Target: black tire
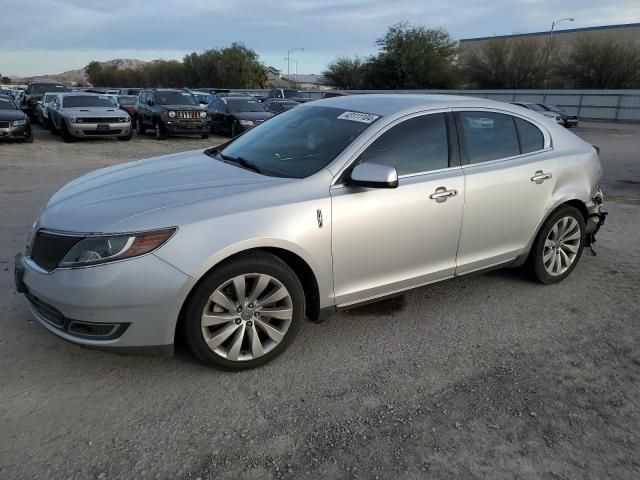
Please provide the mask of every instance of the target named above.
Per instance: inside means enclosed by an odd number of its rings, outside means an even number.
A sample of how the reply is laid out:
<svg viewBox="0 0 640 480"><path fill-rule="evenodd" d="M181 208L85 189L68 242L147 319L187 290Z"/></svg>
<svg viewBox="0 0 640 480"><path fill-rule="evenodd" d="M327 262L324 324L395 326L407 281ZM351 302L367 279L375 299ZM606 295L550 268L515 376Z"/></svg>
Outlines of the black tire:
<svg viewBox="0 0 640 480"><path fill-rule="evenodd" d="M25 143L33 143L33 136L32 131L27 138L26 136L26 138L22 141Z"/></svg>
<svg viewBox="0 0 640 480"><path fill-rule="evenodd" d="M265 364L283 352L295 338L305 317L305 297L303 288L298 278L291 268L276 256L262 252L240 254L231 260L223 263L216 267L202 280L192 293L186 306L183 325L186 341L195 355L205 364L225 370L235 370L252 368ZM290 296L293 312L290 325L281 341L267 353L254 359L238 361L232 361L222 357L209 348L204 338L201 326L202 314L206 305L214 291L228 280L240 275L253 273L266 274L278 280L287 290Z"/></svg>
<svg viewBox="0 0 640 480"><path fill-rule="evenodd" d="M139 135L144 135L146 131L146 128L141 120L142 119L137 119L136 122L136 130Z"/></svg>
<svg viewBox="0 0 640 480"><path fill-rule="evenodd" d="M203 133L205 134L201 134L201 139L208 139L209 137L209 133Z"/></svg>
<svg viewBox="0 0 640 480"><path fill-rule="evenodd" d="M156 140L163 140L166 138L166 134L163 127L161 122L155 120L154 124L154 128L155 136Z"/></svg>
<svg viewBox="0 0 640 480"><path fill-rule="evenodd" d="M585 231L585 220L583 214L575 207L568 205L563 205L551 214L544 223L540 230L532 247L528 261L528 267L534 279L544 284L550 284L560 282L571 274L579 261L584 247ZM566 217L570 217L576 220L580 230L578 249L575 257L567 270L562 273L554 275L548 272L544 264L544 255L545 243L551 230L558 221Z"/></svg>
<svg viewBox="0 0 640 480"><path fill-rule="evenodd" d="M59 133L59 131L55 125L55 123L50 118L49 123L49 130L52 135L58 135Z"/></svg>
<svg viewBox="0 0 640 480"><path fill-rule="evenodd" d="M239 128L237 120L232 123L231 132L231 138L233 138L239 135Z"/></svg>
<svg viewBox="0 0 640 480"><path fill-rule="evenodd" d="M60 131L62 138L65 143L72 143L76 141L75 137L69 132L65 122L61 119L61 126Z"/></svg>

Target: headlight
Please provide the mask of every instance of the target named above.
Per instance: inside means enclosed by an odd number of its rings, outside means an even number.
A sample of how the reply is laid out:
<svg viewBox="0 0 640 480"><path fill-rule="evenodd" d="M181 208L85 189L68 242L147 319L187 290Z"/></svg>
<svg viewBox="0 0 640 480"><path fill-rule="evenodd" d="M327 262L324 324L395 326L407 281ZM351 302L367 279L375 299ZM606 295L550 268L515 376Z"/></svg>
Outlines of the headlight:
<svg viewBox="0 0 640 480"><path fill-rule="evenodd" d="M77 121L79 120L74 117L70 117L70 119L69 119L71 123L74 123L79 122Z"/></svg>
<svg viewBox="0 0 640 480"><path fill-rule="evenodd" d="M120 122L128 122L129 120L129 118L127 117L119 117L118 120Z"/></svg>
<svg viewBox="0 0 640 480"><path fill-rule="evenodd" d="M176 112L174 111L170 111L167 113L168 117L173 118L177 117L176 116Z"/></svg>
<svg viewBox="0 0 640 480"><path fill-rule="evenodd" d="M73 246L58 265L61 267L77 267L93 265L139 256L150 252L158 248L168 240L176 230L175 228L140 233L108 236L93 236L85 238Z"/></svg>
<svg viewBox="0 0 640 480"><path fill-rule="evenodd" d="M240 119L239 122L240 125L245 126L253 126L254 124L254 122L250 120L244 120Z"/></svg>
<svg viewBox="0 0 640 480"><path fill-rule="evenodd" d="M12 125L15 126L21 126L26 125L26 120L24 119L20 120L16 120L12 122Z"/></svg>
<svg viewBox="0 0 640 480"><path fill-rule="evenodd" d="M202 112L201 111L199 115L200 117L201 118L206 118L207 114L208 113L203 111Z"/></svg>

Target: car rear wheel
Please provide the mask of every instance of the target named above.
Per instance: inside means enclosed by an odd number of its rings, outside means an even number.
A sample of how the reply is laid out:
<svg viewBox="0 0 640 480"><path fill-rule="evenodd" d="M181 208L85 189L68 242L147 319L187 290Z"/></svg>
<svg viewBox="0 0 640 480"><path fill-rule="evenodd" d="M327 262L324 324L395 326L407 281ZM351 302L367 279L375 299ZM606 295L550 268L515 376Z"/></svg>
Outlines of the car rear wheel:
<svg viewBox="0 0 640 480"><path fill-rule="evenodd" d="M269 361L284 351L295 337L304 318L304 294L300 281L292 270L279 258L267 253L251 253L241 255L215 269L195 290L191 296L185 312L185 337L194 354L206 364L225 369L240 369L256 367Z"/></svg>
<svg viewBox="0 0 640 480"><path fill-rule="evenodd" d="M566 205L556 210L544 223L534 243L529 261L531 270L535 278L542 283L549 284L558 282L569 276L577 264L582 253L584 245L585 220L581 212L574 207Z"/></svg>

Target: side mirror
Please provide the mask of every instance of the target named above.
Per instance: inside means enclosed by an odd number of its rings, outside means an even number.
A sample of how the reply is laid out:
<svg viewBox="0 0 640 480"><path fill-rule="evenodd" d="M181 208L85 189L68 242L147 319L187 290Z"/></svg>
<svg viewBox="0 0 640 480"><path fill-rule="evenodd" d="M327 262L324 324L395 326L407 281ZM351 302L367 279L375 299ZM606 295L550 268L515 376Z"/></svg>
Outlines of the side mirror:
<svg viewBox="0 0 640 480"><path fill-rule="evenodd" d="M396 169L392 166L372 163L363 163L358 165L352 170L348 183L349 185L372 188L398 188L398 177Z"/></svg>
<svg viewBox="0 0 640 480"><path fill-rule="evenodd" d="M40 100L35 103L38 105L43 105L43 101L41 100Z"/></svg>

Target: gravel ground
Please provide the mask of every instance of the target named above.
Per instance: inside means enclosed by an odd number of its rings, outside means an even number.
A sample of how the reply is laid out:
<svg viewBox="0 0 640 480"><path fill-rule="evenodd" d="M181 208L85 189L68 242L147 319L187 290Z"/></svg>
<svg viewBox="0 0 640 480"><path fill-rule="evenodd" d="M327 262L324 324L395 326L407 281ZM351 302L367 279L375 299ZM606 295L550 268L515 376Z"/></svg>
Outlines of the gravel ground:
<svg viewBox="0 0 640 480"><path fill-rule="evenodd" d="M640 479L640 306L640 164L638 160L640 125L585 124L574 132L601 147L610 215L596 245L597 257L586 251L572 277L553 287L533 283L513 269L459 279L420 289L399 298L345 312L322 324L306 323L291 348L274 362L250 372L227 373L205 368L183 349L173 358L122 357L87 350L63 342L31 320L24 299L13 291L12 264L42 203L66 181L96 168L144 157L202 147L220 140L135 138L130 142L90 141L68 145L37 128L34 144L0 144L0 362L0 479L114 478L247 479L280 478L449 478Z"/></svg>

